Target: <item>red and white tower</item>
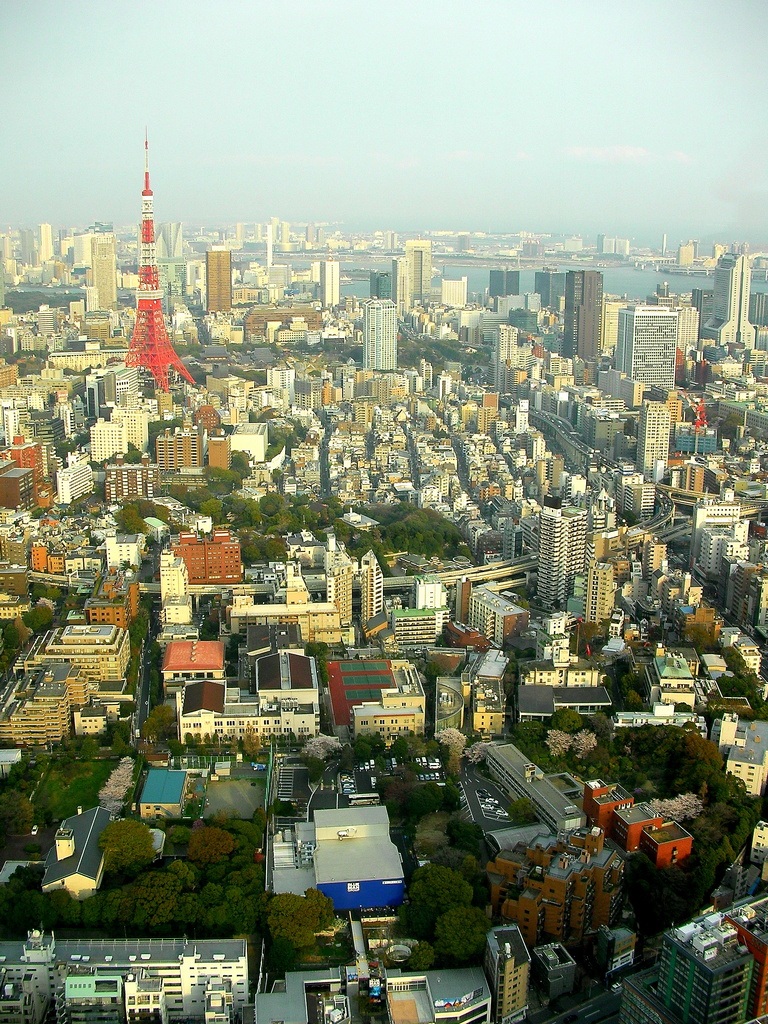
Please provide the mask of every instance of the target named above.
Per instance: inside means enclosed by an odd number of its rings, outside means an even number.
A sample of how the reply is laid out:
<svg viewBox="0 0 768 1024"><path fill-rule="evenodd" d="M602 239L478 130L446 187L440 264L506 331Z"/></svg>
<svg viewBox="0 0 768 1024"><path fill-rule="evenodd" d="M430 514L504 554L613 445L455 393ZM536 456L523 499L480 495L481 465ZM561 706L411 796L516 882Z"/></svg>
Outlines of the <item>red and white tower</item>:
<svg viewBox="0 0 768 1024"><path fill-rule="evenodd" d="M188 381L195 383L170 342L162 310L162 292L159 287L153 212L153 193L151 189L148 165L148 142L145 137L145 161L144 188L142 194L142 212L136 321L125 362L127 366L137 366L149 370L153 375L157 388L165 392L169 392L169 372L175 371Z"/></svg>

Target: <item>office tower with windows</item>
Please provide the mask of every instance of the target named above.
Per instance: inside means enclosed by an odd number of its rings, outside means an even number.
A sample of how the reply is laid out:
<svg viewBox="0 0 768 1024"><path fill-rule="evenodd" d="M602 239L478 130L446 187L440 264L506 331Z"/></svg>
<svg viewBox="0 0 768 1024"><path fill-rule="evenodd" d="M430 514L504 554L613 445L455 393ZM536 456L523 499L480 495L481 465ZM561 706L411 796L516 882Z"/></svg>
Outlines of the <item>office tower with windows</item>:
<svg viewBox="0 0 768 1024"><path fill-rule="evenodd" d="M541 296L541 307L559 310L561 301L565 294L565 274L553 271L543 270L535 273L534 291Z"/></svg>
<svg viewBox="0 0 768 1024"><path fill-rule="evenodd" d="M115 235L111 233L93 234L91 242L91 262L93 285L97 290L99 310L117 309L117 285L116 274L117 264Z"/></svg>
<svg viewBox="0 0 768 1024"><path fill-rule="evenodd" d="M363 304L363 365L365 369L392 371L397 368L397 318L395 304L390 300L371 299Z"/></svg>
<svg viewBox="0 0 768 1024"><path fill-rule="evenodd" d="M587 510L571 506L562 507L562 499L547 495L539 519L538 572L538 596L546 608L561 608L572 595L576 576L584 572L586 558Z"/></svg>
<svg viewBox="0 0 768 1024"><path fill-rule="evenodd" d="M507 268L489 270L489 298L492 300L499 297L503 297L520 294L520 271Z"/></svg>
<svg viewBox="0 0 768 1024"><path fill-rule="evenodd" d="M320 263L320 297L323 308L331 308L339 305L340 301L340 276L339 263L334 260L328 260Z"/></svg>
<svg viewBox="0 0 768 1024"><path fill-rule="evenodd" d="M369 289L370 298L385 299L393 299L392 288L392 272L383 271L371 271Z"/></svg>
<svg viewBox="0 0 768 1024"><path fill-rule="evenodd" d="M410 286L409 281L408 262L404 256L392 260L392 269L391 273L392 281L392 299L395 303L398 315L403 316L409 309Z"/></svg>
<svg viewBox="0 0 768 1024"><path fill-rule="evenodd" d="M158 259L181 259L183 255L183 228L181 222L168 222L159 225L158 230L156 249Z"/></svg>
<svg viewBox="0 0 768 1024"><path fill-rule="evenodd" d="M53 247L53 243L52 226L47 223L39 224L38 230L39 242L39 258L41 263L45 262L52 259L54 254Z"/></svg>
<svg viewBox="0 0 768 1024"><path fill-rule="evenodd" d="M579 357L585 361L596 360L600 350L602 311L603 305L603 274L598 271L567 271L565 283L565 309L563 355L569 358Z"/></svg>
<svg viewBox="0 0 768 1024"><path fill-rule="evenodd" d="M616 368L638 383L670 388L674 387L678 328L678 311L661 306L631 305L619 310L618 334L616 353Z"/></svg>
<svg viewBox="0 0 768 1024"><path fill-rule="evenodd" d="M405 241L405 257L408 269L409 297L409 308L427 302L431 296L432 264L432 244L430 240L418 239Z"/></svg>
<svg viewBox="0 0 768 1024"><path fill-rule="evenodd" d="M661 480L667 468L671 425L670 410L666 404L659 402L644 402L641 409L638 428L637 460L636 467L647 479L656 482Z"/></svg>
<svg viewBox="0 0 768 1024"><path fill-rule="evenodd" d="M748 256L726 253L719 258L715 269L713 291L713 305L712 314L706 321L701 332L702 338L713 341L718 345L724 347L733 343L748 348L753 348L755 343L755 330L749 319L751 272Z"/></svg>
<svg viewBox="0 0 768 1024"><path fill-rule="evenodd" d="M232 279L231 256L230 250L223 246L215 246L210 250L206 252L206 308L208 312L229 312L232 307Z"/></svg>

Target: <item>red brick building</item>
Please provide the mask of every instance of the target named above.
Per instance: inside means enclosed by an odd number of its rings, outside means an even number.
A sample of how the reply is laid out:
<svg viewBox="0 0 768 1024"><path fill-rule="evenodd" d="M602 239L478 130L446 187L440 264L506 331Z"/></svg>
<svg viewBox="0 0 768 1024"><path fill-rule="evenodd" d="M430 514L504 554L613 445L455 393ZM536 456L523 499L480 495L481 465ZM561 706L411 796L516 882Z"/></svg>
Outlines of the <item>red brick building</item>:
<svg viewBox="0 0 768 1024"><path fill-rule="evenodd" d="M590 825L599 826L607 836L628 853L639 850L647 855L657 868L666 867L681 861L691 853L693 837L676 822L667 822L646 802L635 804L634 798L617 784L610 784L598 779L585 782L582 806Z"/></svg>
<svg viewBox="0 0 768 1024"><path fill-rule="evenodd" d="M181 532L172 547L173 553L183 559L187 567L190 584L240 582L242 578L242 565L239 540L227 529L214 529L210 536L201 537L191 532Z"/></svg>
<svg viewBox="0 0 768 1024"><path fill-rule="evenodd" d="M143 454L140 464L126 463L123 455L117 454L114 463L105 465L105 498L108 503L114 503L130 498L143 498L150 499L154 497L160 487L160 471L157 463L151 463L149 455Z"/></svg>

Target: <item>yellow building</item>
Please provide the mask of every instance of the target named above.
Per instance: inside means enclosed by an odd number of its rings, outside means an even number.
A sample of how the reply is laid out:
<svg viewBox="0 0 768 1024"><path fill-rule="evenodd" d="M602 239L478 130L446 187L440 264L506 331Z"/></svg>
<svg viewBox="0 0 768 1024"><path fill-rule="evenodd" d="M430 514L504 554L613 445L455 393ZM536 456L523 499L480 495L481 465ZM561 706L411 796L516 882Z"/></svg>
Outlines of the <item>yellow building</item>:
<svg viewBox="0 0 768 1024"><path fill-rule="evenodd" d="M101 689L107 690L117 699L130 699L130 695L123 694L130 657L130 643L128 631L117 626L105 624L72 625L50 631L37 637L23 662L26 671L42 665L69 663L78 667L83 681L96 681ZM85 703L89 697L85 695L76 703Z"/></svg>

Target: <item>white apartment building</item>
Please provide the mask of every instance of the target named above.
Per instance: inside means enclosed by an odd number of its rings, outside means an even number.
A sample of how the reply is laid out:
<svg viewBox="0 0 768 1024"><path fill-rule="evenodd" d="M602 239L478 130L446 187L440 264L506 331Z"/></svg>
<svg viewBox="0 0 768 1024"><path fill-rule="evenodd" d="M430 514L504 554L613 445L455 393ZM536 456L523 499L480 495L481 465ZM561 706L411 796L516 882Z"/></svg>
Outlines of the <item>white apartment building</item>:
<svg viewBox="0 0 768 1024"><path fill-rule="evenodd" d="M563 605L572 594L575 578L584 572L586 558L587 510L571 506L562 507L560 499L546 497L539 517L538 576L537 592L541 601L548 607Z"/></svg>
<svg viewBox="0 0 768 1024"><path fill-rule="evenodd" d="M84 453L71 453L67 456L69 465L57 471L56 479L57 487L57 499L59 504L69 505L92 491L94 483L93 473L89 463L88 455Z"/></svg>
<svg viewBox="0 0 768 1024"><path fill-rule="evenodd" d="M637 468L647 479L657 482L663 478L668 462L671 421L669 408L661 402L645 402L642 406L639 419L637 453Z"/></svg>
<svg viewBox="0 0 768 1024"><path fill-rule="evenodd" d="M768 786L768 722L743 720L735 713L725 713L722 718L714 721L711 738L726 761L726 771L743 781L748 794L754 796L763 796Z"/></svg>
<svg viewBox="0 0 768 1024"><path fill-rule="evenodd" d="M397 368L397 313L395 303L388 299L375 299L363 303L363 368L370 369L392 371Z"/></svg>

